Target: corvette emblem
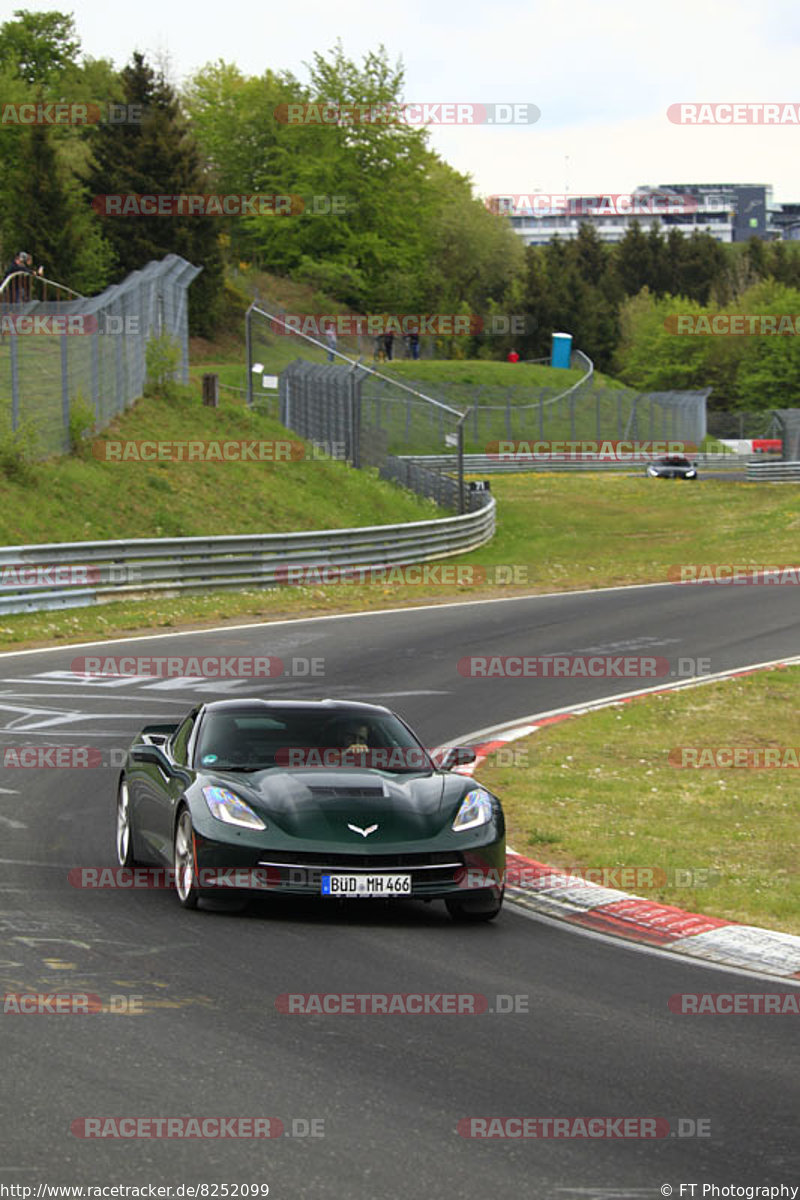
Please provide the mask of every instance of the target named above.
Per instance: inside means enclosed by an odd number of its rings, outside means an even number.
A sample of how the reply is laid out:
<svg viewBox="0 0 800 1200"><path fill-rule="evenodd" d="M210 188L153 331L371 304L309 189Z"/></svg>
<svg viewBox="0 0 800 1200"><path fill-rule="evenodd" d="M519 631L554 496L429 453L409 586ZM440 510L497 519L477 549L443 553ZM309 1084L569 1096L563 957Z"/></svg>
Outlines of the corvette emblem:
<svg viewBox="0 0 800 1200"><path fill-rule="evenodd" d="M348 823L348 829L358 833L365 838L378 829L378 824L374 824L366 828L361 828L352 824Z"/></svg>

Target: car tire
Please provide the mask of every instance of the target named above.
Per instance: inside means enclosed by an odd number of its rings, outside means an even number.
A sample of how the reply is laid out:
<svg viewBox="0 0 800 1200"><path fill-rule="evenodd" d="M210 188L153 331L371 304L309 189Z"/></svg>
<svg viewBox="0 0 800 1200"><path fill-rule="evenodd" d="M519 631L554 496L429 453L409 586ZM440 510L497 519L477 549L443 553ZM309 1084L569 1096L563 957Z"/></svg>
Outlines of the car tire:
<svg viewBox="0 0 800 1200"><path fill-rule="evenodd" d="M117 795L116 818L116 856L118 865L123 868L131 869L138 864L133 851L134 841L133 828L130 807L130 797L127 781L123 775L119 783Z"/></svg>
<svg viewBox="0 0 800 1200"><path fill-rule="evenodd" d="M179 812L175 828L173 844L173 864L175 887L179 902L184 909L196 909L202 893L198 885L195 870L194 835L190 811L184 804Z"/></svg>
<svg viewBox="0 0 800 1200"><path fill-rule="evenodd" d="M503 899L503 891L498 898L493 896L466 899L446 898L445 904L450 917L455 921L461 923L478 923L491 921L497 917L502 909Z"/></svg>

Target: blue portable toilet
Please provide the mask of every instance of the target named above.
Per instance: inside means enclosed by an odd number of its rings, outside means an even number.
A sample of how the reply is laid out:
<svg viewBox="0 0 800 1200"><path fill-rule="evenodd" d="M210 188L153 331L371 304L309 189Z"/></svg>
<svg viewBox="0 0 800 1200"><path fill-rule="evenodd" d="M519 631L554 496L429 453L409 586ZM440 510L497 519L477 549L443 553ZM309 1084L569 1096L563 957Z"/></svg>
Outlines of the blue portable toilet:
<svg viewBox="0 0 800 1200"><path fill-rule="evenodd" d="M567 333L559 332L554 332L552 336L551 367L567 369L570 367L572 340L572 335Z"/></svg>

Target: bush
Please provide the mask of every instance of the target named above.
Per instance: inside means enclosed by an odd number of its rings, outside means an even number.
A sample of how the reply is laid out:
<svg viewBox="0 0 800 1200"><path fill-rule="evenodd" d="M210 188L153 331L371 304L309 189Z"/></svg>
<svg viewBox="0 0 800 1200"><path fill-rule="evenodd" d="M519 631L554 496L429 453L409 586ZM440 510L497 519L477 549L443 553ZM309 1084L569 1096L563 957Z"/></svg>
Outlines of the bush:
<svg viewBox="0 0 800 1200"><path fill-rule="evenodd" d="M84 449L87 439L94 433L96 416L94 409L79 392L70 402L69 421L69 444L71 453L78 455Z"/></svg>
<svg viewBox="0 0 800 1200"><path fill-rule="evenodd" d="M144 391L145 395L160 395L169 399L174 395L177 385L175 378L181 365L182 354L181 347L177 339L165 331L158 336L149 338L145 351L147 379Z"/></svg>
<svg viewBox="0 0 800 1200"><path fill-rule="evenodd" d="M35 426L30 422L22 422L15 431L10 428L10 422L6 422L0 429L0 475L11 481L21 483L30 482L33 477L32 464L38 453L38 436Z"/></svg>

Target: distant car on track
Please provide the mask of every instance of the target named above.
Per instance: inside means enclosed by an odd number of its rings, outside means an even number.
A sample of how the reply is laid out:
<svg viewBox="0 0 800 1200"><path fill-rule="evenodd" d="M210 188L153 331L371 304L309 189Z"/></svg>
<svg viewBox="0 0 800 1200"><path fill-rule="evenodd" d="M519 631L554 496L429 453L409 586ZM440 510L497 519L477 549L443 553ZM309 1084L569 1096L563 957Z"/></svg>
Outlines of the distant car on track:
<svg viewBox="0 0 800 1200"><path fill-rule="evenodd" d="M697 479L697 464L692 462L686 457L682 455L667 455L655 459L646 466L646 474L651 477L664 478Z"/></svg>
<svg viewBox="0 0 800 1200"><path fill-rule="evenodd" d="M198 705L180 723L145 726L130 747L118 783L116 805L117 862L127 869L143 863L169 869L180 902L186 908L196 908L199 899L231 892L339 898L443 900L454 920L491 921L502 909L506 826L500 801L483 786L450 768L475 760L474 751L462 746L431 754L400 717L385 707L353 702L237 699Z"/></svg>

